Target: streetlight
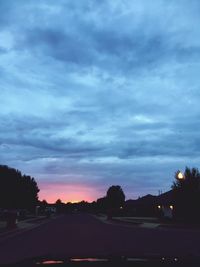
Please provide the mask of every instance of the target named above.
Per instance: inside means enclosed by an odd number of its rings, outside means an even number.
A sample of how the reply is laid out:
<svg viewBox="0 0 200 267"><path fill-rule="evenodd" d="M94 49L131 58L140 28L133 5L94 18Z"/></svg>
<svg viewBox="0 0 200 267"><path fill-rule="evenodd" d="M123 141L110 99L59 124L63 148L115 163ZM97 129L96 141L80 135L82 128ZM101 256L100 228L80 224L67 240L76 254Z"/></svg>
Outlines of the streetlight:
<svg viewBox="0 0 200 267"><path fill-rule="evenodd" d="M177 176L179 180L185 179L184 178L184 176L180 171Z"/></svg>

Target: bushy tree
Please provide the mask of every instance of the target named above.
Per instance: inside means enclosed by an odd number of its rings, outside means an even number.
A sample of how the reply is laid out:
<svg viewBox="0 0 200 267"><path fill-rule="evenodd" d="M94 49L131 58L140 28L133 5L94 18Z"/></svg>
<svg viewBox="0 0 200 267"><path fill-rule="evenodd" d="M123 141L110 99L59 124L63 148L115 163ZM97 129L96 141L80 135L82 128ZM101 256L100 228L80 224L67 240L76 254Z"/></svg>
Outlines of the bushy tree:
<svg viewBox="0 0 200 267"><path fill-rule="evenodd" d="M119 209L120 209L121 205L122 207L125 201L125 195L122 189L119 185L113 185L108 189L106 197L107 201L108 213L108 218L111 219L113 215L113 213Z"/></svg>
<svg viewBox="0 0 200 267"><path fill-rule="evenodd" d="M198 169L194 168L190 169L191 168L186 167L183 175L180 175L180 171L175 172L175 181L172 186L172 189L174 193L174 198L175 204L174 211L175 215L177 218L181 218L186 221L199 221L200 217L200 174Z"/></svg>
<svg viewBox="0 0 200 267"><path fill-rule="evenodd" d="M62 201L59 199L57 199L55 203L57 205L62 205Z"/></svg>
<svg viewBox="0 0 200 267"><path fill-rule="evenodd" d="M24 175L18 170L9 167L4 165L0 165L0 207L3 208L12 209L16 208L27 209L31 211L33 211L38 202L38 195L39 189L36 182L34 178L30 176Z"/></svg>
<svg viewBox="0 0 200 267"><path fill-rule="evenodd" d="M63 202L59 199L58 200L57 199L55 203L56 205L56 212L58 213L62 213L64 209L64 205L65 206Z"/></svg>
<svg viewBox="0 0 200 267"><path fill-rule="evenodd" d="M44 198L40 203L40 206L45 207L47 207L48 203Z"/></svg>
<svg viewBox="0 0 200 267"><path fill-rule="evenodd" d="M103 213L107 211L107 198L106 197L102 197L102 198L97 199L96 204L96 208L98 212L103 212Z"/></svg>

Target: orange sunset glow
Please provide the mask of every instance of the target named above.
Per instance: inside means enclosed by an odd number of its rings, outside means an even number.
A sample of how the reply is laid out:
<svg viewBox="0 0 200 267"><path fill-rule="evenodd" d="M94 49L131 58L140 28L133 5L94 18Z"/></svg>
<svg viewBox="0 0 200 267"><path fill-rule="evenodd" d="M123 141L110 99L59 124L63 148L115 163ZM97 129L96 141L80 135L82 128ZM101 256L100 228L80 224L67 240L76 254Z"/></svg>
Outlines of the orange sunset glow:
<svg viewBox="0 0 200 267"><path fill-rule="evenodd" d="M48 183L41 183L40 186L39 199L41 200L45 199L48 203L55 203L56 199L61 199L63 203L71 202L75 203L84 200L90 202L91 202L97 199L101 194L97 192L94 188L83 185L75 185Z"/></svg>

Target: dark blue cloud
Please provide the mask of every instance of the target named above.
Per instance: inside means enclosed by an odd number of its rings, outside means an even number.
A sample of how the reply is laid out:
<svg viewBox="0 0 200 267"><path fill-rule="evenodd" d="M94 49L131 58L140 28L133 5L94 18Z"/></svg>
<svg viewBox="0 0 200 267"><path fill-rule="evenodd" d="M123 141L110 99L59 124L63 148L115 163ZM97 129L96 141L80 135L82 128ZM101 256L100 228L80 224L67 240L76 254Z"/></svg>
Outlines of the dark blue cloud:
<svg viewBox="0 0 200 267"><path fill-rule="evenodd" d="M109 185L118 183L122 185L130 197L148 193L157 193L158 189L169 190L176 169L180 169L187 165L198 166L200 154L199 139L199 82L200 34L199 1L166 2L161 0L151 1L86 1L82 2L62 1L43 1L39 3L24 0L19 2L9 1L1 1L0 34L0 160L2 164L8 164L34 176L40 181L64 184L85 184L92 188L97 187L100 195L106 190Z"/></svg>

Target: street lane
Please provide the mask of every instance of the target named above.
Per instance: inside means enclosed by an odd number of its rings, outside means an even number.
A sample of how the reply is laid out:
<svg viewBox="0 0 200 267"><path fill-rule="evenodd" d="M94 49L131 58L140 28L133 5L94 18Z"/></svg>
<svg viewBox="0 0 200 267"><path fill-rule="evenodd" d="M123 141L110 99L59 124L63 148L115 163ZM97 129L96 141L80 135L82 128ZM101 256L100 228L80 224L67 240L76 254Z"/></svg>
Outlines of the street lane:
<svg viewBox="0 0 200 267"><path fill-rule="evenodd" d="M0 243L0 263L9 263L19 261L28 258L43 256L62 256L71 257L84 256L129 255L135 256L142 255L172 255L176 256L183 255L200 255L199 241L200 239L200 231L167 229L148 229L108 224L104 223L90 215L84 214L75 214L73 215L63 215L43 225L8 239Z"/></svg>

